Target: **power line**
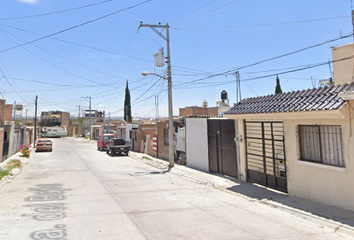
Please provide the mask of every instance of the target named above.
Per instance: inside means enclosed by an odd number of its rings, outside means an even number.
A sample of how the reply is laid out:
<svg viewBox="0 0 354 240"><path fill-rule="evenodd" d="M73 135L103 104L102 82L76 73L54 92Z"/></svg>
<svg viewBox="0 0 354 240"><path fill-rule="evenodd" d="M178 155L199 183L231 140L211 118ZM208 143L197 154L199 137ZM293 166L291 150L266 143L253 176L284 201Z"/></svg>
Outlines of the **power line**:
<svg viewBox="0 0 354 240"><path fill-rule="evenodd" d="M233 1L228 3L221 6L208 11L203 13L198 14L193 16L178 20L176 21L180 21L189 19L194 18L210 13L218 10L225 7L230 5L240 0L235 0Z"/></svg>
<svg viewBox="0 0 354 240"><path fill-rule="evenodd" d="M253 27L273 26L281 25L294 24L301 23L314 22L330 20L337 19L349 18L352 16L347 15L346 16L342 16L323 18L315 19L299 20L283 22L273 23L264 23L258 24L240 25L228 26L216 27L195 27L187 28L181 27L183 28L175 27L175 29L182 30L195 30L199 29L204 30L226 29L240 28Z"/></svg>
<svg viewBox="0 0 354 240"><path fill-rule="evenodd" d="M19 45L11 47L6 49L0 50L0 54L1 53L29 44L46 39L65 32L84 26L100 20L117 14L122 12L139 6L143 4L145 4L153 0L146 0L144 1L139 3L119 10L102 16L80 24L64 29L48 35L35 39Z"/></svg>
<svg viewBox="0 0 354 240"><path fill-rule="evenodd" d="M9 80L7 78L1 67L0 66L0 71L1 71L6 81L17 95L25 102L28 103L30 103L22 97L13 86Z"/></svg>
<svg viewBox="0 0 354 240"><path fill-rule="evenodd" d="M119 53L112 51L100 48L82 44L62 39L55 37L49 37L52 39L63 42L69 44L98 51L106 53L115 55L122 56L129 58L140 60L140 61L153 62L152 60L151 60L140 58L133 56L128 55ZM23 29L0 23L0 25L10 28L15 30L24 32L39 36L45 36L47 35L37 33Z"/></svg>
<svg viewBox="0 0 354 240"><path fill-rule="evenodd" d="M216 0L212 0L206 3L201 6L200 6L195 9L194 9L191 11L181 15L170 20L169 22L172 22L177 19L188 15L197 11L205 7L211 3L215 1Z"/></svg>
<svg viewBox="0 0 354 240"><path fill-rule="evenodd" d="M177 86L185 85L189 85L193 83L202 81L211 78L219 76L223 76L227 74L233 73L242 69L254 66L263 63L271 61L284 57L301 52L320 46L326 44L342 39L350 37L354 34L353 33L349 33L339 37L332 39L313 45L287 53L273 57L243 66L233 68L229 70L222 72L214 74L213 75L193 80L187 83L183 83ZM328 60L327 63L328 65Z"/></svg>
<svg viewBox="0 0 354 240"><path fill-rule="evenodd" d="M0 21L11 20L26 19L40 17L45 16L62 13L66 12L73 11L77 10L94 6L102 4L113 1L115 0L106 0L96 3L85 5L73 8L57 11L40 14L32 15L23 16L15 17L5 18L1 18Z"/></svg>

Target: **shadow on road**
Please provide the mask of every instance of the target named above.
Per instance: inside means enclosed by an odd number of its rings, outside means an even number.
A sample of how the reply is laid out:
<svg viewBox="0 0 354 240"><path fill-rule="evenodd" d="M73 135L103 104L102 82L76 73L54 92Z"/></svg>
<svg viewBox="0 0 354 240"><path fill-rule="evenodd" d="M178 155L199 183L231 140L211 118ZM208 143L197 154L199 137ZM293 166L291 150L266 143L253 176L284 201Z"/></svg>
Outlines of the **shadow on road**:
<svg viewBox="0 0 354 240"><path fill-rule="evenodd" d="M282 205L288 208L303 211L316 216L321 217L354 227L354 212L347 210L324 204L319 203L312 201L297 197L290 197L285 193L281 192L261 186L257 184L239 181L235 179L229 180L232 182L228 186L224 187L224 189L255 199L266 201L270 203L274 202Z"/></svg>

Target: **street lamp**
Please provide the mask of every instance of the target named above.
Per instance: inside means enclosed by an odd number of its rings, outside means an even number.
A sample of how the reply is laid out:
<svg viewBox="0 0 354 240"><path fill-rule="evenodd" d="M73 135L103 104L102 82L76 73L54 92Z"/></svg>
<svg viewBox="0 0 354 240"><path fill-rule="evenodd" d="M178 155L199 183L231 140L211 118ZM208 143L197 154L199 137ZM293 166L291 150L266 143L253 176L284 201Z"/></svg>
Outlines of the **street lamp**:
<svg viewBox="0 0 354 240"><path fill-rule="evenodd" d="M168 107L169 127L169 167L173 167L174 165L174 147L173 132L174 134L173 127L173 117L172 98L172 91L171 76L170 71L167 78L161 75L155 73L151 73L144 71L142 71L141 74L142 76L146 76L151 75L157 76L168 81Z"/></svg>

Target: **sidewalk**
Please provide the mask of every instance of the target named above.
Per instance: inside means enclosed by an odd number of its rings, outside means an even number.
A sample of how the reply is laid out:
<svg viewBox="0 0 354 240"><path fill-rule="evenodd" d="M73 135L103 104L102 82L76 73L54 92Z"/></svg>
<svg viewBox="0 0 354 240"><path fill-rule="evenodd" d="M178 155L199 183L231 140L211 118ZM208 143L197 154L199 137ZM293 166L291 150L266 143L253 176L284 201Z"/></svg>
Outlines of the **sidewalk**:
<svg viewBox="0 0 354 240"><path fill-rule="evenodd" d="M162 170L161 173L168 171L173 174L178 175L183 178L192 180L200 184L212 186L221 190L233 193L240 197L243 197L251 201L257 201L275 208L279 208L301 217L311 219L311 221L332 228L336 231L340 231L346 234L354 236L354 212L323 204L297 197L289 197L287 194L255 184L240 181L236 179L216 174L199 171L182 165L175 164L174 168L170 169L168 167L168 162L160 159L157 159L142 153L131 152L130 156L137 160L143 161L147 164L158 168Z"/></svg>

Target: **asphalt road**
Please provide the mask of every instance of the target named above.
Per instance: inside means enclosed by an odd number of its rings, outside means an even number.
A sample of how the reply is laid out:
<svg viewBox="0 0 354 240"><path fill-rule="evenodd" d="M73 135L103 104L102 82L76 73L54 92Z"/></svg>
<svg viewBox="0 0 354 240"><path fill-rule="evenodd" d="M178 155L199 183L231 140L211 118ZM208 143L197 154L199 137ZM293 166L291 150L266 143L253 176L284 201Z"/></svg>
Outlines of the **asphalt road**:
<svg viewBox="0 0 354 240"><path fill-rule="evenodd" d="M111 156L97 150L95 143L83 139L63 138L54 140L54 151L50 153L33 153L31 161L23 170L5 189L0 195L0 239L13 240L38 239L95 240L141 239L280 239L294 240L299 239L313 240L340 239L353 239L309 219L293 215L288 212L259 203L203 184L194 179L183 177L173 171L161 170L131 156Z"/></svg>

